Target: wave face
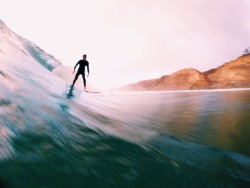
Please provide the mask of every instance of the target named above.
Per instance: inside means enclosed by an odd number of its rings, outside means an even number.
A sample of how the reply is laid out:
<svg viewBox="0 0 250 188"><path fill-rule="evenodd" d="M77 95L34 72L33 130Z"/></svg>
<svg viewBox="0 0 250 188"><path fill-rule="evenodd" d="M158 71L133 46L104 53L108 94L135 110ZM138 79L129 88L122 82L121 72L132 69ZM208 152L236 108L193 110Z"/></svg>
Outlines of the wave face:
<svg viewBox="0 0 250 188"><path fill-rule="evenodd" d="M207 92L209 91L185 92L146 92L124 93L82 93L78 88L71 91L67 85L51 79L50 83L33 80L40 80L34 75L32 81L29 76L23 76L23 83L31 82L25 89L21 89L17 92L9 92L8 88L1 90L0 111L0 175L3 185L11 187L247 187L250 182L250 145L248 141L250 133L249 123L250 101L250 90Z"/></svg>
<svg viewBox="0 0 250 188"><path fill-rule="evenodd" d="M84 92L78 89L71 89L67 84L44 67L45 57L40 49L31 51L24 46L20 38L12 32L0 20L0 78L1 82L0 87L0 187L33 187L37 188L56 187L162 187L248 187L250 183L250 117L250 90L239 90L164 92L104 93Z"/></svg>

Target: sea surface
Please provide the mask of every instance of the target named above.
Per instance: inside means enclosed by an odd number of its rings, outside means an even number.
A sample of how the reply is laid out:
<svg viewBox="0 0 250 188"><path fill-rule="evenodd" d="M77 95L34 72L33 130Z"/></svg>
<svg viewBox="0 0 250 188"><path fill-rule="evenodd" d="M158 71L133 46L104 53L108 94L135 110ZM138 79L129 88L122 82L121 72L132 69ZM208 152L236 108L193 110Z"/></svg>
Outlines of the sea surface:
<svg viewBox="0 0 250 188"><path fill-rule="evenodd" d="M59 89L52 89L43 95L39 92L20 91L6 94L2 91L0 99L0 187L21 188L62 188L67 187L82 188L91 187L96 188L100 187L107 188L115 187L122 188L172 188L183 187L187 188L226 187L250 187L250 89L231 90L160 92L83 92L77 89L71 89L66 85Z"/></svg>

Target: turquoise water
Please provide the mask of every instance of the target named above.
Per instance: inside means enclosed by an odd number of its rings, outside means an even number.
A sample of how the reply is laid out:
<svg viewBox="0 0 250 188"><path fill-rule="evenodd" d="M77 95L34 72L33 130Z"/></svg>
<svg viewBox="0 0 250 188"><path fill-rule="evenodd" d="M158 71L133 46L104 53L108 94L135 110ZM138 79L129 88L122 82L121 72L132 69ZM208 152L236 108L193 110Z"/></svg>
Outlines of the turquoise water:
<svg viewBox="0 0 250 188"><path fill-rule="evenodd" d="M67 97L68 88L46 93L46 99L41 94L35 97L27 91L21 91L7 95L2 94L0 101L0 177L1 187L42 187L137 187L233 187L250 187L250 90L193 91L189 92L148 92L114 93L83 93L74 89L71 97Z"/></svg>

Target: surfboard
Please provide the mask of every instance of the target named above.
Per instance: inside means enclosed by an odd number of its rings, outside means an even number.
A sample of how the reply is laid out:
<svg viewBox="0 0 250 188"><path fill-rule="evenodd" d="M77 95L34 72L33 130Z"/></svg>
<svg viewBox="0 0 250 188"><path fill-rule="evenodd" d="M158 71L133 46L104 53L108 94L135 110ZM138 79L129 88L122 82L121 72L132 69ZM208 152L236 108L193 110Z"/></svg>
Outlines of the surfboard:
<svg viewBox="0 0 250 188"><path fill-rule="evenodd" d="M102 93L99 91L90 91L86 90L85 92L90 93Z"/></svg>

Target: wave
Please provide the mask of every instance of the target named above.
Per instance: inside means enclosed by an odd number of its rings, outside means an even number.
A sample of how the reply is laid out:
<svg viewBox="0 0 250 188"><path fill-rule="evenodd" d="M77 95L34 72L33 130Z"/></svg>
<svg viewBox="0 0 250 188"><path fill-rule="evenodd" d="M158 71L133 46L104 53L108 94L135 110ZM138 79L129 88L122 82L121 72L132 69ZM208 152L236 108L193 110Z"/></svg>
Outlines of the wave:
<svg viewBox="0 0 250 188"><path fill-rule="evenodd" d="M197 92L187 93L151 92L129 93L86 93L74 88L72 97L68 97L69 87L56 80L49 83L45 81L39 83L39 75L33 75L32 80L24 75L17 81L27 88L22 90L20 86L15 86L17 92L10 92L13 90L7 85L1 90L0 111L0 142L0 179L11 187L167 187L238 187L247 186L250 181L250 160L247 151L235 151L211 142L202 138L211 134L211 130L219 135L220 131L214 125L226 123L225 119L212 120L222 113L221 108L234 106L234 111L223 111L223 113L231 113L232 121L239 121L232 115L234 114L238 117L237 111L243 115L248 112L249 91L242 91L230 93L206 93ZM246 129L239 134L243 136L248 133ZM242 122L249 122L246 114ZM5 72L9 79L12 75ZM223 101L229 97L230 101Z"/></svg>

